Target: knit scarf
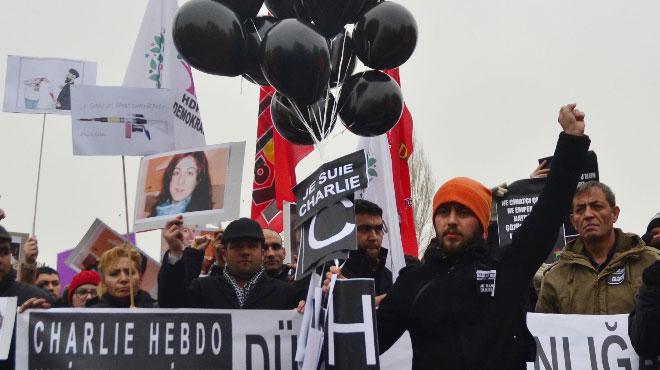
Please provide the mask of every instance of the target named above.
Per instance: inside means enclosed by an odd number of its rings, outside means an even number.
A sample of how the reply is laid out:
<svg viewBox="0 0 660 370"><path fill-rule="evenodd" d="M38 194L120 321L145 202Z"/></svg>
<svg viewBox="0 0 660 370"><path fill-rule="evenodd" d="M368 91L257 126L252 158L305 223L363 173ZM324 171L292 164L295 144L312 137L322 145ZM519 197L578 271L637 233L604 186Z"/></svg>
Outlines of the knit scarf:
<svg viewBox="0 0 660 370"><path fill-rule="evenodd" d="M223 271L223 276L226 280L232 287L237 297L239 303L239 307L242 308L247 300L250 292L262 278L265 270L262 265L261 267L250 279L242 289L233 276L228 273L228 269L226 267Z"/></svg>

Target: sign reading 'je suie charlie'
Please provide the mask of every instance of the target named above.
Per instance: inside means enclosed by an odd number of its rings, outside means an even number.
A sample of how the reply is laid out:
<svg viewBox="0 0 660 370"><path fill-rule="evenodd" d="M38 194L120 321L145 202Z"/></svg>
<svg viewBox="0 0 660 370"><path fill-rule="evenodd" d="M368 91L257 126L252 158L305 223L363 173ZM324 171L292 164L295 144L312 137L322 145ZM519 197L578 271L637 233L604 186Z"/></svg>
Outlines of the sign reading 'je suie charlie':
<svg viewBox="0 0 660 370"><path fill-rule="evenodd" d="M18 315L17 334L17 348L24 349L16 352L16 369L229 369L296 369L294 358L300 326L301 315L293 310L226 310L120 309L55 309L44 311L32 311Z"/></svg>
<svg viewBox="0 0 660 370"><path fill-rule="evenodd" d="M337 202L358 190L366 187L368 183L364 150L361 150L324 164L310 176L295 186L293 190L296 196L297 204L297 222L296 227L310 219L322 209Z"/></svg>

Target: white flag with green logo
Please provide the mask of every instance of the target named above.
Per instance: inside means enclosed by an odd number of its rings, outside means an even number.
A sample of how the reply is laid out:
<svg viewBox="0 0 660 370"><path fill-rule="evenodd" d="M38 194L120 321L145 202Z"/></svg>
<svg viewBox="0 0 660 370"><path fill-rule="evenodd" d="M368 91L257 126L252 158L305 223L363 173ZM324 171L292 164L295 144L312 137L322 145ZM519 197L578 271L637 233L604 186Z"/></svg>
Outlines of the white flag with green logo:
<svg viewBox="0 0 660 370"><path fill-rule="evenodd" d="M142 23L124 79L123 85L129 87L162 88L171 91L171 108L174 131L174 149L182 149L206 145L203 127L197 101L191 67L180 57L174 45L172 37L172 25L178 6L177 0L149 0Z"/></svg>

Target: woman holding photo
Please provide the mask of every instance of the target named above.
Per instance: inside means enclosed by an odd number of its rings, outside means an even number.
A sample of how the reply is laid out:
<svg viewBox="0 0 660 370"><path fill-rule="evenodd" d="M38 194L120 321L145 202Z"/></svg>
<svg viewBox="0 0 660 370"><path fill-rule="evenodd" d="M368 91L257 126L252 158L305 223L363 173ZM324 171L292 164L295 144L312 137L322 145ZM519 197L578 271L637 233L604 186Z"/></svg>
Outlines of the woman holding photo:
<svg viewBox="0 0 660 370"><path fill-rule="evenodd" d="M98 308L125 308L129 307L148 308L157 308L157 302L146 292L139 289L141 277L142 256L133 248L129 245L124 244L115 247L105 252L101 257L98 265L99 273L101 277L98 289L100 297L87 303L87 307Z"/></svg>
<svg viewBox="0 0 660 370"><path fill-rule="evenodd" d="M150 213L150 217L169 215L174 215L187 212L212 210L211 185L208 162L207 158L204 152L200 151L185 153L178 154L172 157L166 169L162 179L162 187L157 200Z"/></svg>

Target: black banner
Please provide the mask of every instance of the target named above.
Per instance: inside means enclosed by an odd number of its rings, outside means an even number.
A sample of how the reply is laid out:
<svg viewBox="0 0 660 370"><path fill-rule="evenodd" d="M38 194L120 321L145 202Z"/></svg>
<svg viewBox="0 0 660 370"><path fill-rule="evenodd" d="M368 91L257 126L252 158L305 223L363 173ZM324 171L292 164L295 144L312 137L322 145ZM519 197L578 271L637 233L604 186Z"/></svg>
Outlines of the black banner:
<svg viewBox="0 0 660 370"><path fill-rule="evenodd" d="M301 226L300 249L295 279L299 280L307 275L322 263L336 259L347 259L348 251L357 249L357 239L354 208L353 195L350 196L321 210Z"/></svg>
<svg viewBox="0 0 660 370"><path fill-rule="evenodd" d="M296 349L301 315L293 311L223 310L147 310L137 309L97 310L55 309L43 311L33 311L18 316L17 339L17 369L236 369L298 369L293 358Z"/></svg>
<svg viewBox="0 0 660 370"><path fill-rule="evenodd" d="M534 206L537 202L545 181L541 179L523 179L515 182L511 184L505 197L498 199L496 204L497 214L498 233L500 245L505 245L511 243L515 231L520 227L527 216L531 213ZM563 224L559 230L559 234L552 251L546 260L546 264L556 261L562 249L566 243Z"/></svg>
<svg viewBox="0 0 660 370"><path fill-rule="evenodd" d="M312 217L322 209L338 202L359 189L367 187L368 181L366 170L366 161L364 151L361 150L324 164L311 175L293 188L297 201L297 215L296 226L301 225Z"/></svg>
<svg viewBox="0 0 660 370"><path fill-rule="evenodd" d="M326 328L326 344L327 354L326 369L331 370L379 370L379 359L374 297L375 291L373 279L347 279L345 280L336 280L333 291L328 303L328 318Z"/></svg>

